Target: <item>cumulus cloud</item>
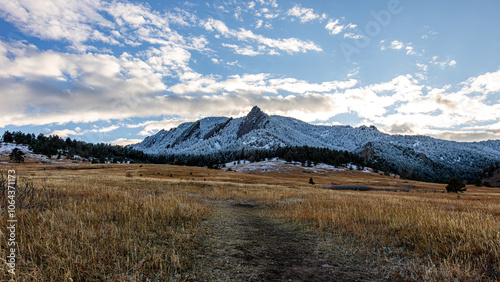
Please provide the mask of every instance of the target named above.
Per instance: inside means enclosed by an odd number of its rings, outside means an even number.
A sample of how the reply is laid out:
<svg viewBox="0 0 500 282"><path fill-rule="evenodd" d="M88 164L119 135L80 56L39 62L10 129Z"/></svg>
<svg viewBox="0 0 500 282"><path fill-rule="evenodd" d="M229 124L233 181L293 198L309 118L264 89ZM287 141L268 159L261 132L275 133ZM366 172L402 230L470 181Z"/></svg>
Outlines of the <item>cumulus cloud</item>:
<svg viewBox="0 0 500 282"><path fill-rule="evenodd" d="M280 91L286 91L292 93L303 94L309 92L318 92L322 93L351 88L357 84L357 80L353 79L345 81L329 81L321 83L310 83L304 80L300 80L293 78L274 78L269 74L263 73L255 74L233 75L229 76L224 80L218 80L212 77L197 76L178 84L172 86L169 90L176 94L182 95L200 93L220 94L226 92L241 93L276 94Z"/></svg>
<svg viewBox="0 0 500 282"><path fill-rule="evenodd" d="M257 51L254 50L253 47L249 46L246 46L242 47L237 45L224 43L222 44L225 48L226 47L233 49L236 54L244 55L249 56L254 56L262 54L261 52Z"/></svg>
<svg viewBox="0 0 500 282"><path fill-rule="evenodd" d="M326 14L323 13L322 15L316 14L312 8L304 8L299 5L295 5L295 6L287 11L287 15L299 18L300 22L303 23L315 20L321 20L326 19Z"/></svg>
<svg viewBox="0 0 500 282"><path fill-rule="evenodd" d="M139 143L143 141L142 139L131 139L123 138L119 138L110 142L111 144L121 146L125 146Z"/></svg>
<svg viewBox="0 0 500 282"><path fill-rule="evenodd" d="M311 41L305 41L295 38L275 39L256 34L254 34L251 30L247 30L243 28L236 30L228 28L224 22L211 18L203 22L202 26L208 31L216 31L223 36L229 38L235 38L240 41L253 42L266 46L267 48L276 49L290 53L304 53L308 51L322 51L321 48Z"/></svg>
<svg viewBox="0 0 500 282"><path fill-rule="evenodd" d="M397 50L402 49L404 46L405 45L401 42L397 40L393 40L395 41L390 42L389 48Z"/></svg>
<svg viewBox="0 0 500 282"><path fill-rule="evenodd" d="M307 121L325 120L339 113L353 112L362 118L392 133L409 133L409 128L421 134L437 134L431 130L437 125L443 128L499 120L500 105L486 103L487 94L500 92L500 71L483 74L464 81L459 91L450 92L450 87L433 88L423 85L411 75L400 75L390 81L360 87L355 79L314 83L290 77L276 77L267 73L220 76L199 74L191 70L187 64L189 54L169 57L175 49L152 48L146 52L144 61L127 54L116 57L109 55L60 53L52 51L42 51L31 45L19 42L10 43L0 42L0 61L3 67L0 71L0 83L4 94L9 96L9 102L0 105L2 113L1 126L11 124L18 125L59 123L63 121L84 122L175 114L183 117L182 119L144 124L140 134L149 135L160 129L167 128L204 116L219 115L229 116L244 113L248 105L258 105L276 114L292 115ZM179 69L179 82L169 87L161 80L175 69ZM86 131L71 129L52 133L64 136L82 136ZM107 126L91 131L102 133L117 130L117 126ZM44 83L51 80L69 85L62 88ZM420 63L419 68L426 71L427 65ZM482 94L469 96L470 92ZM42 70L32 66L43 66Z"/></svg>
<svg viewBox="0 0 500 282"><path fill-rule="evenodd" d="M362 37L362 35L353 33L351 32L347 32L349 33L344 33L344 38L357 39L361 39Z"/></svg>
<svg viewBox="0 0 500 282"><path fill-rule="evenodd" d="M14 0L0 3L0 16L27 35L65 43L55 50L40 48L26 41L0 39L0 89L9 102L0 104L0 127L8 125L40 125L124 120L137 117L151 119L175 115L179 117L126 126L140 128L140 135L145 136L201 117L214 115L235 116L245 114L251 106L258 105L270 114L288 115L308 121L325 121L338 114L351 113L388 132L404 134L427 134L438 137L465 140L500 135L498 94L500 90L500 71L479 74L453 86L431 87L420 81L433 66L445 69L459 66L459 62L449 57L422 60L415 64L416 74L399 75L384 82L366 85L353 78L357 72L348 74L346 80L311 81L282 74L276 75L262 72L244 73L224 72L223 76L212 72L198 73L200 54L220 68L232 69L246 64L242 57L241 62L209 48L219 46L236 54L246 56L292 54L323 52L322 48L314 42L297 38L273 38L248 29L229 27L222 21L211 18L204 19L181 9L158 12L145 5L116 1L84 0L55 1ZM249 9L258 14L255 27L271 27L265 18L277 18L277 12L285 13L303 23L320 22L327 19L325 15L297 5L286 11L278 11L276 1L257 0L246 3L236 13ZM121 126L107 124L88 129L75 128L56 130L51 133L63 136L84 136L89 133L105 135L115 131ZM344 38L359 39L360 35L355 32L356 25L343 23L344 19L331 19L323 26L332 35L343 34ZM381 41L382 49L392 49L418 56L421 51L411 42ZM205 34L196 35L196 31L215 33L216 44ZM125 144L139 139L115 139L114 144ZM191 27L190 32L184 32L176 26Z"/></svg>
<svg viewBox="0 0 500 282"><path fill-rule="evenodd" d="M451 59L447 59L443 61L440 61L438 56L433 56L431 60L428 62L432 65L434 65L439 67L442 69L444 69L448 67L454 67L457 63L455 60Z"/></svg>
<svg viewBox="0 0 500 282"><path fill-rule="evenodd" d="M187 122L191 122L195 120L193 119L171 118L169 119L165 119L158 121L154 120L148 121L138 124L133 125L135 124L126 125L127 127L132 128L137 128L142 127L143 129L142 131L138 133L138 135L143 136L149 136L154 134L161 130L169 130L172 128L176 127L181 124Z"/></svg>
<svg viewBox="0 0 500 282"><path fill-rule="evenodd" d="M411 42L405 43L401 41L397 40L395 40L388 42L386 40L382 40L379 42L381 45L381 51L388 50L386 49L399 50L405 50L407 55L414 55L421 56L420 51L416 50L413 43Z"/></svg>
<svg viewBox="0 0 500 282"><path fill-rule="evenodd" d="M345 28L345 26L341 24L340 23L339 19L333 20L331 18L325 27L325 29L329 31L330 34L335 35L336 35L342 32Z"/></svg>
<svg viewBox="0 0 500 282"><path fill-rule="evenodd" d="M92 37L95 39L108 40L101 34L93 37L93 26L99 26L112 29L114 25L99 13L100 7L100 2L93 0L46 1L28 0L23 1L19 0L5 2L2 6L2 17L15 25L26 33L45 39L65 40L76 45L80 44Z"/></svg>
<svg viewBox="0 0 500 282"><path fill-rule="evenodd" d="M128 44L135 45L141 44L136 41L141 37L139 31L143 32L147 26L153 26L162 30L166 38L173 39L178 35L168 28L170 22L180 25L189 25L189 21L193 20L192 16L184 12L160 14L156 12L152 12L144 6L129 3L117 2L107 2L95 0L86 0L78 1L74 0L62 1L48 0L44 1L28 0L15 0L2 5L0 14L3 18L12 23L25 33L42 39L55 40L61 40L70 43L73 49L82 52L90 50L97 50L92 46L87 44L93 41L99 41L112 45Z"/></svg>
<svg viewBox="0 0 500 282"><path fill-rule="evenodd" d="M162 80L162 76L156 73L152 67L140 60L125 54L119 57L99 54L77 54L59 53L52 51L41 51L32 46L17 42L13 45L0 41L0 61L4 67L0 70L0 83L5 94L15 98L9 99L9 103L2 104L1 109L12 113L3 117L0 125L13 124L23 125L30 124L45 124L64 121L90 121L129 116L128 109L134 107L135 101L153 93L167 89ZM113 104L121 109L122 113L105 110ZM60 87L57 83L63 83L70 87Z"/></svg>
<svg viewBox="0 0 500 282"><path fill-rule="evenodd" d="M62 138L68 137L70 135L77 136L81 136L90 133L107 133L115 130L121 127L117 125L111 125L111 126L86 130L82 130L78 127L73 130L67 129L60 130L56 130L51 132L50 135L54 136L58 136Z"/></svg>
<svg viewBox="0 0 500 282"><path fill-rule="evenodd" d="M486 94L500 92L500 70L494 72L488 72L482 75L475 77L470 78L466 81L461 84L465 87L461 90L465 93L469 93L476 92Z"/></svg>

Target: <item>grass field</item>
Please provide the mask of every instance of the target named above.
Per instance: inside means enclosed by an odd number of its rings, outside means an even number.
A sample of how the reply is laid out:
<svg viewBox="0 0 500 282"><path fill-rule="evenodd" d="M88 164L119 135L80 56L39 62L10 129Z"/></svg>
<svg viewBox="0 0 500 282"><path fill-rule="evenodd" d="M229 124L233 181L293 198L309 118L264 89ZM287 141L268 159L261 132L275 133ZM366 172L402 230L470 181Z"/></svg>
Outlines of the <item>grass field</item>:
<svg viewBox="0 0 500 282"><path fill-rule="evenodd" d="M500 276L500 189L468 186L466 193L460 195L444 193L445 185L410 181L381 175L350 171L317 174L294 171L287 173L270 172L247 174L200 168L163 165L58 165L21 164L0 166L5 176L8 169L17 169L20 190L29 182L34 188L31 199L18 199L16 239L19 249L16 265L16 278L20 281L32 280L39 281L147 281L188 280L214 271L215 265L206 262L202 252L211 247L208 243L214 228L213 222L224 219L229 213L221 211L220 201L260 207L258 211L241 217L250 222L257 219L287 224L316 235L318 240L333 240L336 250L340 250L347 256L357 257L376 268L382 279L431 280L498 280ZM332 183L393 188L410 187L410 192L363 191L337 191L321 188ZM1 212L2 240L0 251L3 270L0 274L0 281L6 281L11 277L7 270L7 213ZM278 234L290 234L280 230L269 230ZM314 178L315 185L307 184L310 177ZM324 253L331 252L325 244Z"/></svg>

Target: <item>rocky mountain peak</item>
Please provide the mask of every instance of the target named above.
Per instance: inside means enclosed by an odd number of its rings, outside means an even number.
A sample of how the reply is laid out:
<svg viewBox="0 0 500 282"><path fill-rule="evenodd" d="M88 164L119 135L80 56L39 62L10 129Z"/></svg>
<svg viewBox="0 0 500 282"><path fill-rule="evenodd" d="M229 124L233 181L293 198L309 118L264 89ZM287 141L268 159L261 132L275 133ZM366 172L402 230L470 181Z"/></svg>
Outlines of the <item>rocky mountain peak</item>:
<svg viewBox="0 0 500 282"><path fill-rule="evenodd" d="M258 106L254 106L249 113L245 118L241 124L237 133L238 138L239 138L248 133L254 130L261 128L265 125L268 120L269 116L262 111L261 110Z"/></svg>
<svg viewBox="0 0 500 282"><path fill-rule="evenodd" d="M257 106L254 106L251 110L247 116L250 115L255 115L260 113L264 114L261 109Z"/></svg>

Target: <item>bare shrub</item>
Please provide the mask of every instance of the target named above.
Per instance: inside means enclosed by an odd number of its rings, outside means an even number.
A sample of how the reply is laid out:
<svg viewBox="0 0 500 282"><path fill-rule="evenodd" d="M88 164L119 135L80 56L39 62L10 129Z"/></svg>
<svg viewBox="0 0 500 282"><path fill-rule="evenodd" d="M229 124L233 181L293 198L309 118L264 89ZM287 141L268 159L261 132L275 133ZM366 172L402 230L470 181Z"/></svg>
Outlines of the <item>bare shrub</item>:
<svg viewBox="0 0 500 282"><path fill-rule="evenodd" d="M18 176L15 183L15 206L17 210L21 210L37 208L41 209L46 208L52 208L56 202L58 202L61 195L53 190L42 186L36 188L33 179L24 179L20 181ZM8 189L9 191L8 178L0 171L0 194L2 198L0 202L0 208L3 213L8 205Z"/></svg>

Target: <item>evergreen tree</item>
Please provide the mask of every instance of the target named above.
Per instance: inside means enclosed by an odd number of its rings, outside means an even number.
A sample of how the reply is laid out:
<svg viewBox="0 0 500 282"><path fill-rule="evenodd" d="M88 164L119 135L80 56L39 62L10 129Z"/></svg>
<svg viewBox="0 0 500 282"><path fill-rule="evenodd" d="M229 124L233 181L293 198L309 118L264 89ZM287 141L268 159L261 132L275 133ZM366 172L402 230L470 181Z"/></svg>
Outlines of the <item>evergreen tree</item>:
<svg viewBox="0 0 500 282"><path fill-rule="evenodd" d="M14 142L13 135L8 131L6 131L3 135L3 142L11 143Z"/></svg>
<svg viewBox="0 0 500 282"><path fill-rule="evenodd" d="M446 189L448 193L453 192L453 193L464 192L466 191L465 187L466 185L456 177L452 177L447 181L448 185L447 185Z"/></svg>
<svg viewBox="0 0 500 282"><path fill-rule="evenodd" d="M24 156L25 154L20 149L16 148L14 148L9 156L11 160L19 163L24 162Z"/></svg>

